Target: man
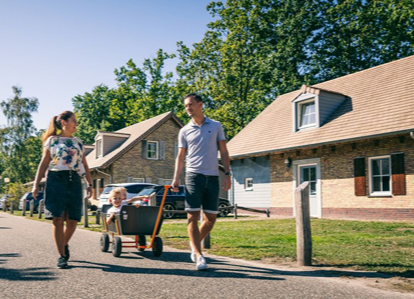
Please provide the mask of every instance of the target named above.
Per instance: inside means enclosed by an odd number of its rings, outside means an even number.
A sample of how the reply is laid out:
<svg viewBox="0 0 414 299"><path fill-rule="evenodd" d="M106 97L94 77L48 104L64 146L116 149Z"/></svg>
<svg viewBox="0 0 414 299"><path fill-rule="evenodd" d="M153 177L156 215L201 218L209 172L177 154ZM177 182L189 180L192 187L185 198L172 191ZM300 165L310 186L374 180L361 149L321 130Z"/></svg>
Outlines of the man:
<svg viewBox="0 0 414 299"><path fill-rule="evenodd" d="M185 157L186 159L186 177L185 181L186 189L186 208L188 220L188 231L192 253L191 256L192 261L196 263L197 270L207 270L208 267L201 251L201 242L211 231L217 218L219 198L219 175L218 158L217 154L219 149L225 172L225 177L222 184L222 190L227 191L231 188L230 171L230 161L223 129L220 123L204 116L203 111L203 100L198 94L190 93L184 97L184 104L186 112L191 118L190 122L180 130L178 139L179 143L179 151L176 160L174 178L172 184L173 189L177 189L179 185L179 178L183 170ZM201 206L203 208L204 216L204 220L200 228L198 224L200 217Z"/></svg>

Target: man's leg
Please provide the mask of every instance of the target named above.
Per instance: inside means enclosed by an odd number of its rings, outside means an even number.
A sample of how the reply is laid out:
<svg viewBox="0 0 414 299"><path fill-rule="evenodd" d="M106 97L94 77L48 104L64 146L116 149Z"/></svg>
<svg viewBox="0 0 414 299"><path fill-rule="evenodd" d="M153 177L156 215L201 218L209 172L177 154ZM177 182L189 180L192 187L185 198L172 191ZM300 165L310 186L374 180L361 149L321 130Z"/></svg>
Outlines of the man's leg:
<svg viewBox="0 0 414 299"><path fill-rule="evenodd" d="M199 230L200 232L200 242L210 233L213 228L217 218L217 214L205 213L204 214L204 220Z"/></svg>
<svg viewBox="0 0 414 299"><path fill-rule="evenodd" d="M192 247L197 256L197 259L201 254L202 256L201 249L201 245L200 232L198 224L198 222L200 218L200 211L189 211L187 212L188 224L188 233Z"/></svg>

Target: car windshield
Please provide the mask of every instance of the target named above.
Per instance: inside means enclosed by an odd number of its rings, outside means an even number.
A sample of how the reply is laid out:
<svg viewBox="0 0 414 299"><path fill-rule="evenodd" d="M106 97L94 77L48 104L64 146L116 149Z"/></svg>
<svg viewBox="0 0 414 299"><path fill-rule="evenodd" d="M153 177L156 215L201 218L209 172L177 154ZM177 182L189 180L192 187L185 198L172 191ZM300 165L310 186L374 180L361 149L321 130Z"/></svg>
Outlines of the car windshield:
<svg viewBox="0 0 414 299"><path fill-rule="evenodd" d="M111 190L115 188L115 186L106 186L102 193L103 194L109 194Z"/></svg>
<svg viewBox="0 0 414 299"><path fill-rule="evenodd" d="M157 191L156 189L152 188L145 188L137 195L150 195L152 193Z"/></svg>
<svg viewBox="0 0 414 299"><path fill-rule="evenodd" d="M144 187L148 187L144 185L130 185L132 186L127 186L125 187L128 193L132 193L136 194L140 192Z"/></svg>

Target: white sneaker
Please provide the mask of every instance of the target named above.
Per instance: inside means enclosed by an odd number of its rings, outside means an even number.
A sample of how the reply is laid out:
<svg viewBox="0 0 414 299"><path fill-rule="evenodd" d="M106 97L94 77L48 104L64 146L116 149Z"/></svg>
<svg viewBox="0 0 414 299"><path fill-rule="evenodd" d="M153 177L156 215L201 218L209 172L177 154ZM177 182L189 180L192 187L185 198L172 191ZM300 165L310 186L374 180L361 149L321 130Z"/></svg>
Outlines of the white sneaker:
<svg viewBox="0 0 414 299"><path fill-rule="evenodd" d="M198 257L197 264L196 269L199 271L207 270L208 268L207 264L204 257L202 255Z"/></svg>
<svg viewBox="0 0 414 299"><path fill-rule="evenodd" d="M194 264L197 260L197 256L194 250L191 241L190 243L191 253L190 257L193 263L194 261Z"/></svg>

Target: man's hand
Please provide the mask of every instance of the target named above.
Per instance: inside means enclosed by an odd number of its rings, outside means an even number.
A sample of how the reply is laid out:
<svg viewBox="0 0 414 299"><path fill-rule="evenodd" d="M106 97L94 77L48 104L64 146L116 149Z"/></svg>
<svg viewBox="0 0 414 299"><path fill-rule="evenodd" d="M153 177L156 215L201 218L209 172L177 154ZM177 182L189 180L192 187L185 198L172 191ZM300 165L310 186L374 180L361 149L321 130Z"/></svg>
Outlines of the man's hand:
<svg viewBox="0 0 414 299"><path fill-rule="evenodd" d="M33 199L34 197L36 199L38 195L38 191L39 192L37 185L36 187L34 186L32 190Z"/></svg>
<svg viewBox="0 0 414 299"><path fill-rule="evenodd" d="M222 184L222 188L224 191L228 191L231 187L231 177L228 175L226 175L223 180Z"/></svg>
<svg viewBox="0 0 414 299"><path fill-rule="evenodd" d="M172 185L171 183L171 188L173 192L178 192L179 190L179 180L175 180L177 179L173 180Z"/></svg>
<svg viewBox="0 0 414 299"><path fill-rule="evenodd" d="M92 197L93 194L93 190L92 186L88 186L87 191L87 197L88 199Z"/></svg>

